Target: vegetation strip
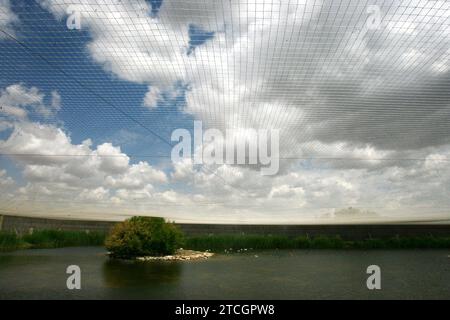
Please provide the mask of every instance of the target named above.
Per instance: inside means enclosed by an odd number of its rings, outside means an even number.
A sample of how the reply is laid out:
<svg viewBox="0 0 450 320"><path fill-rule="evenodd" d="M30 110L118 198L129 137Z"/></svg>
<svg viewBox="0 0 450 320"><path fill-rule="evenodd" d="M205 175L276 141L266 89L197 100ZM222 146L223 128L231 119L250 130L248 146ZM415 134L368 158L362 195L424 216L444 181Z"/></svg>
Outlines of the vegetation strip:
<svg viewBox="0 0 450 320"><path fill-rule="evenodd" d="M254 235L212 235L208 236L198 236L185 239L185 247L194 250L211 250L215 252L226 251L248 250L252 249L256 250L275 249L446 249L450 248L450 237L435 237L431 236L413 237L401 237L399 236L387 239L345 240L338 236L318 236L314 237L302 236L293 238L284 236Z"/></svg>
<svg viewBox="0 0 450 320"><path fill-rule="evenodd" d="M29 234L18 235L12 232L0 232L0 251L10 251L24 249L58 248L76 246L100 246L104 245L106 234L101 232L68 231L56 230L39 230Z"/></svg>
<svg viewBox="0 0 450 320"><path fill-rule="evenodd" d="M293 238L284 236L256 235L205 235L185 238L182 246L187 249L201 251L210 250L214 252L254 250L277 249L450 249L450 237L436 237L432 236L414 237L395 237L388 239L368 239L356 241L344 240L337 236L333 237L326 236L310 237L305 236ZM54 230L43 230L20 236L10 232L0 232L0 251L10 251L24 249L47 248L55 248L75 246L103 246L107 235L100 232L66 231Z"/></svg>

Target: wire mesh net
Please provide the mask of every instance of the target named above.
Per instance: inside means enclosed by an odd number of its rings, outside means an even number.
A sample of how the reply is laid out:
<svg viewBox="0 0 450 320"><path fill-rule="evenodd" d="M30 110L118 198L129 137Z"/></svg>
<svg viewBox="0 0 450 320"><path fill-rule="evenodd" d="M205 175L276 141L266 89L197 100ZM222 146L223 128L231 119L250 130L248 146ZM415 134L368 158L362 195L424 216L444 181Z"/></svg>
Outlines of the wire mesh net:
<svg viewBox="0 0 450 320"><path fill-rule="evenodd" d="M72 1L4 1L0 2L0 145L1 211L7 212L111 218L136 214L160 215L180 221L296 222L301 221L334 221L339 217L361 221L382 220L445 220L449 218L450 151L450 4L446 1L303 0L293 1L234 0ZM197 164L190 161L172 162L173 132L181 127L193 133L194 120L201 121L204 129L216 129L224 133L229 129L275 129L280 131L279 151L271 160L279 162L279 170L273 176L261 176L258 165Z"/></svg>

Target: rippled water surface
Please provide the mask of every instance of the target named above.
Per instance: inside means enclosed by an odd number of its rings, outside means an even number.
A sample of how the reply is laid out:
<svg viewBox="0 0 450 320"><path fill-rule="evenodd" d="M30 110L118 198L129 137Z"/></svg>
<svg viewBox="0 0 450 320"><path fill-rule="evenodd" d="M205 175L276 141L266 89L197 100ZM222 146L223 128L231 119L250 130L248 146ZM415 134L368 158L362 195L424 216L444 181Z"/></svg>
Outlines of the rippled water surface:
<svg viewBox="0 0 450 320"><path fill-rule="evenodd" d="M0 254L0 298L47 299L203 299L383 299L404 298L427 299L450 298L450 250L397 250L349 251L327 250L288 250L253 252L242 254L218 255L207 261L159 262L129 262L108 260L103 248L65 248L45 250L29 250ZM382 272L382 290L369 291L366 286L366 267L373 264L379 265ZM78 265L81 269L82 290L67 290L66 285L66 268L70 265Z"/></svg>

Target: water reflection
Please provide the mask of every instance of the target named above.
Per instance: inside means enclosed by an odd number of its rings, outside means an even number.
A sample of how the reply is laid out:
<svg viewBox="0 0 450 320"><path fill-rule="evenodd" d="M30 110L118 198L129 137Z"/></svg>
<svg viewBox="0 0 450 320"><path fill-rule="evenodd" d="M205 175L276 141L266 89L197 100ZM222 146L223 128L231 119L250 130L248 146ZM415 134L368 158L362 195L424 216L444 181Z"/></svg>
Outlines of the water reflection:
<svg viewBox="0 0 450 320"><path fill-rule="evenodd" d="M120 260L109 259L103 263L102 273L105 284L109 287L141 287L156 286L161 284L172 283L179 281L184 264L177 262L157 261L143 262Z"/></svg>
<svg viewBox="0 0 450 320"><path fill-rule="evenodd" d="M286 250L254 252L247 254L222 255L205 261L160 262L156 261L140 262L111 260L107 257L103 248L65 248L46 250L29 250L0 255L0 299L271 299L437 299L450 299L450 267L447 250L373 250L369 251L351 250ZM374 291L366 288L366 267L377 263L382 269L383 289ZM66 283L67 278L66 267L73 264L79 265L82 271L82 290L67 290Z"/></svg>

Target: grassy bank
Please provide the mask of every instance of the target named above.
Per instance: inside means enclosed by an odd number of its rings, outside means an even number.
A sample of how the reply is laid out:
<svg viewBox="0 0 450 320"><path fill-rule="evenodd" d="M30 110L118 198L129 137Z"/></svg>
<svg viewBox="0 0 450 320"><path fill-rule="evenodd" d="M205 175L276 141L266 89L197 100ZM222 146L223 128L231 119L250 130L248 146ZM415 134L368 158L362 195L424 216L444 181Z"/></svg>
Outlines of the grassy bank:
<svg viewBox="0 0 450 320"><path fill-rule="evenodd" d="M215 235L211 236L202 236L187 238L185 242L185 247L194 250L209 250L217 252L234 250L251 249L259 250L270 249L445 249L450 248L450 237L434 237L430 236L420 237L396 237L389 239L369 239L358 241L352 241L344 240L338 236L334 237L327 236L309 237L305 236L294 238L279 236L243 235Z"/></svg>
<svg viewBox="0 0 450 320"><path fill-rule="evenodd" d="M204 235L206 236L186 237L182 246L186 249L203 251L210 250L214 252L235 251L245 249L249 250L284 249L450 249L450 237L435 237L431 236L417 237L396 237L389 239L369 239L358 241L344 240L338 236L334 237L327 236L309 237L305 236L294 238L283 236L241 235ZM14 233L0 232L0 251L9 251L32 248L57 248L75 246L104 246L106 234L98 232L43 230L20 236Z"/></svg>
<svg viewBox="0 0 450 320"><path fill-rule="evenodd" d="M97 232L71 231L51 230L39 230L41 231L36 231L31 234L26 234L21 236L8 232L0 232L0 251L11 251L20 249L39 248L56 248L76 246L102 246L104 243L106 235L105 233Z"/></svg>

